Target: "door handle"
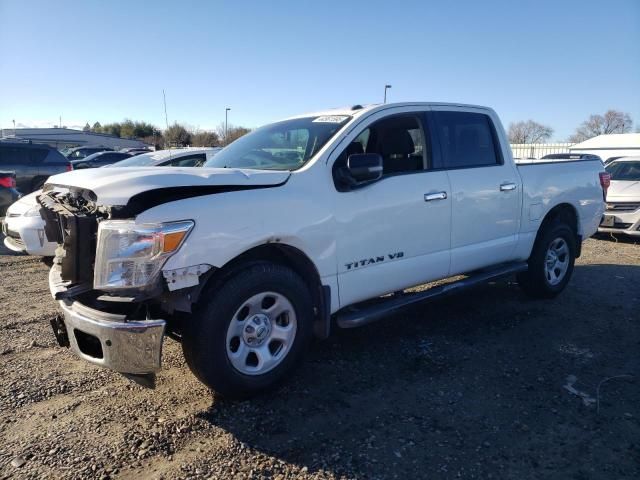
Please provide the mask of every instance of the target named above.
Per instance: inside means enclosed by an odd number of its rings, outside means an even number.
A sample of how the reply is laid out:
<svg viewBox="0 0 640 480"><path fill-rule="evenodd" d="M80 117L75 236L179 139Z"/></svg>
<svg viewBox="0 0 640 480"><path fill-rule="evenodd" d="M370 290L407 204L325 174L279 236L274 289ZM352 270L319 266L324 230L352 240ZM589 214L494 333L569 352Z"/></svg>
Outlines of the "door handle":
<svg viewBox="0 0 640 480"><path fill-rule="evenodd" d="M518 186L514 183L504 183L500 185L500 191L512 191L516 189L517 187Z"/></svg>
<svg viewBox="0 0 640 480"><path fill-rule="evenodd" d="M425 202L448 199L447 198L447 193L445 192L436 192L438 193L425 194L424 196L424 200Z"/></svg>

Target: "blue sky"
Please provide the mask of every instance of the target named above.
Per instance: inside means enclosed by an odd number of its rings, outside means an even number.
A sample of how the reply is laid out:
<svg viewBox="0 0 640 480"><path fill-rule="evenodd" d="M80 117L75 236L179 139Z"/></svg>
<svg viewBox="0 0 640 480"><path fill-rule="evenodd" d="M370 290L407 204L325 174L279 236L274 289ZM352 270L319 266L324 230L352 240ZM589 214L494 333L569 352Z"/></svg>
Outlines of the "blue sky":
<svg viewBox="0 0 640 480"><path fill-rule="evenodd" d="M169 120L209 129L224 121L224 107L231 106L230 123L253 127L290 115L332 107L382 101L384 83L392 84L389 101L452 101L487 105L496 109L505 123L532 118L555 128L554 139L566 139L587 116L612 108L627 111L640 126L640 0L432 1L225 1L52 1L0 0L0 128L11 128L11 121L28 126L55 125L60 114L65 125L117 121L126 117L163 126L162 90L166 89Z"/></svg>

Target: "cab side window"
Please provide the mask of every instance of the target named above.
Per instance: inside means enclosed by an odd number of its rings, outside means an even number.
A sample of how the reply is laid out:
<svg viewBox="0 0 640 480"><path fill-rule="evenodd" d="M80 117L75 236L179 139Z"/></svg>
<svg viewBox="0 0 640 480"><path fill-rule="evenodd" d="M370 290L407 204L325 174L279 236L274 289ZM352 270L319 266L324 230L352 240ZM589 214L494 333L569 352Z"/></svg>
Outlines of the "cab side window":
<svg viewBox="0 0 640 480"><path fill-rule="evenodd" d="M350 155L362 153L379 153L383 159L383 176L412 173L424 171L429 164L424 133L419 116L411 114L389 117L374 123L360 133L345 149L340 155L334 164L334 179L336 176L336 172L347 165L347 160Z"/></svg>
<svg viewBox="0 0 640 480"><path fill-rule="evenodd" d="M437 132L442 150L443 159L445 168L453 169L458 168L468 168L484 166L490 166L502 164L502 159L493 125L488 115L471 112L440 111L435 113Z"/></svg>

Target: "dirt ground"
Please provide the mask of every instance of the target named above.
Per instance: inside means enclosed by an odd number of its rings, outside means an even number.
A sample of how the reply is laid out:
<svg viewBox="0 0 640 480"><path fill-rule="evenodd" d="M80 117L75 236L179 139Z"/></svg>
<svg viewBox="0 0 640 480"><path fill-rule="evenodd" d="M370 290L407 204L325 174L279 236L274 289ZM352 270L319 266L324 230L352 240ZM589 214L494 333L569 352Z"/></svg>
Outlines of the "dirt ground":
<svg viewBox="0 0 640 480"><path fill-rule="evenodd" d="M180 346L170 339L165 342L164 366L154 390L144 389L115 373L88 365L56 345L49 323L57 308L47 289L47 266L38 258L0 254L0 478L402 478L489 478L640 479L640 243L588 239L568 289L554 301L530 301L512 280L499 281L463 295L415 308L359 330L334 331L329 340L315 344L303 366L280 390L247 402L227 402L216 399L195 380L183 362Z"/></svg>

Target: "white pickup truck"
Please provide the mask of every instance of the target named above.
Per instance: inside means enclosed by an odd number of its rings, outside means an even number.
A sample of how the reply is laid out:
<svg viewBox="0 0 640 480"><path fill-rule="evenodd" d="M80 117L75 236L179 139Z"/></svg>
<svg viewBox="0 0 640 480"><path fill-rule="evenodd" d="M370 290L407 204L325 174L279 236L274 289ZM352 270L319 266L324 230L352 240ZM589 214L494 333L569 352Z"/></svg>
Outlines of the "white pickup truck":
<svg viewBox="0 0 640 480"><path fill-rule="evenodd" d="M165 335L180 341L189 367L212 390L229 397L246 397L276 384L298 363L313 337L326 338L333 327L358 327L411 304L438 297L503 275L516 274L523 289L534 297L554 297L566 287L583 240L596 232L604 211L603 193L609 180L599 161L544 162L519 166L514 163L507 138L495 111L484 107L435 103L402 103L349 108L299 116L259 128L228 146L201 168L147 168L78 170L49 178L39 199L48 238L60 244L50 275L51 291L64 313L52 323L58 341L84 359L152 384L161 365L161 350ZM462 274L462 279L416 293L405 292L407 288Z"/></svg>

